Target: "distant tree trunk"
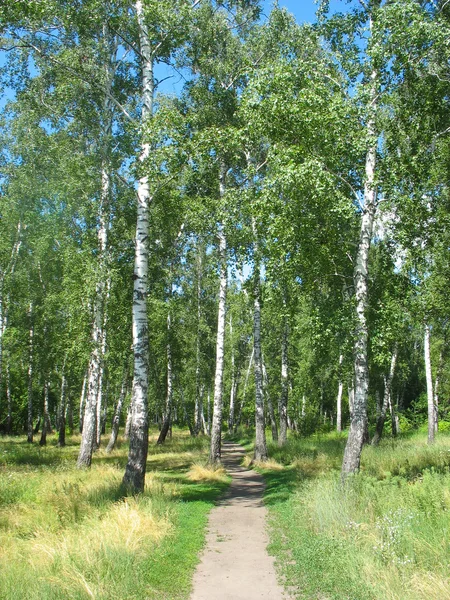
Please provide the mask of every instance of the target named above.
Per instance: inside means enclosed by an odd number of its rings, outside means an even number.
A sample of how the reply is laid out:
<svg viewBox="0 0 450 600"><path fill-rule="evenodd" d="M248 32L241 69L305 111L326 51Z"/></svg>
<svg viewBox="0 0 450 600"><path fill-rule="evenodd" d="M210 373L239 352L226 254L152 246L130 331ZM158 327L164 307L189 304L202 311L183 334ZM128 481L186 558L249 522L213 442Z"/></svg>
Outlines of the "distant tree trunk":
<svg viewBox="0 0 450 600"><path fill-rule="evenodd" d="M252 346L251 354L250 354L248 366L245 377L244 382L242 399L240 403L239 408L238 416L235 422L235 433L237 428L241 424L242 414L243 408L245 404L246 394L248 383L249 378L251 370L254 360L254 347Z"/></svg>
<svg viewBox="0 0 450 600"><path fill-rule="evenodd" d="M49 413L49 390L50 384L47 377L44 382L44 392L43 415L43 425L40 442L39 441L40 446L45 446L47 442L47 434L51 432L51 425Z"/></svg>
<svg viewBox="0 0 450 600"><path fill-rule="evenodd" d="M66 444L65 440L66 428L66 379L63 366L61 382L61 392L60 403L59 420L58 443L58 447L64 447Z"/></svg>
<svg viewBox="0 0 450 600"><path fill-rule="evenodd" d="M71 435L73 435L74 429L74 421L73 400L72 395L69 389L68 388L67 395L67 422L70 436Z"/></svg>
<svg viewBox="0 0 450 600"><path fill-rule="evenodd" d="M211 440L209 461L212 465L221 461L221 443L223 400L224 349L225 345L226 293L227 295L227 247L226 238L223 225L221 223L218 228L220 275L218 317L216 348L216 364L214 384L214 401L211 434ZM225 186L226 168L222 165L220 177L220 197L223 198L225 194Z"/></svg>
<svg viewBox="0 0 450 600"><path fill-rule="evenodd" d="M166 346L167 366L167 385L165 409L163 424L156 444L162 444L164 443L171 426L172 411L173 391L173 372L172 357L171 334L171 316L170 309L167 318L167 342Z"/></svg>
<svg viewBox="0 0 450 600"><path fill-rule="evenodd" d="M79 430L80 434L82 433L83 429L83 422L85 406L86 396L86 391L88 379L88 372L87 370L84 376L81 394L80 400L79 413Z"/></svg>
<svg viewBox="0 0 450 600"><path fill-rule="evenodd" d="M212 425L212 421L211 400L211 390L212 389L208 388L207 401L207 435L209 436L211 435Z"/></svg>
<svg viewBox="0 0 450 600"><path fill-rule="evenodd" d="M197 322L196 345L196 390L194 416L194 429L195 435L198 435L202 426L202 416L203 408L201 384L201 332L202 312L201 308L202 285L203 251L203 246L199 241L197 244L196 260L197 282L197 295L196 299L197 303Z"/></svg>
<svg viewBox="0 0 450 600"><path fill-rule="evenodd" d="M283 317L283 327L281 349L281 391L279 403L280 435L279 434L278 445L281 446L285 445L287 441L288 417L287 411L288 403L288 396L289 392L288 379L289 375L288 370L288 351L289 323L285 314Z"/></svg>
<svg viewBox="0 0 450 600"><path fill-rule="evenodd" d="M431 444L435 442L435 415L433 390L430 349L430 328L428 324L425 324L424 331L424 354L426 377L428 412L428 443Z"/></svg>
<svg viewBox="0 0 450 600"><path fill-rule="evenodd" d="M110 453L114 449L117 439L119 428L121 415L124 402L126 395L128 379L128 365L124 369L124 370L119 398L114 415L111 434L110 439L106 448L106 453Z"/></svg>
<svg viewBox="0 0 450 600"><path fill-rule="evenodd" d="M184 420L186 423L188 427L191 437L195 437L195 432L190 419L188 413L185 400L183 387L179 383L179 389L180 397L183 413Z"/></svg>
<svg viewBox="0 0 450 600"><path fill-rule="evenodd" d="M260 275L259 254L256 223L253 217L252 223L254 250L255 257L254 274L254 301L253 324L254 367L255 383L255 442L254 459L257 461L266 461L268 457L266 444L264 412L263 376L262 363L261 340L261 317L260 294Z"/></svg>
<svg viewBox="0 0 450 600"><path fill-rule="evenodd" d="M233 330L232 315L230 315L229 324L229 329L231 344L231 377L230 400L229 408L228 429L232 433L234 429L234 423L235 401L236 397L235 393L236 391L235 360L235 352L233 340Z"/></svg>
<svg viewBox="0 0 450 600"><path fill-rule="evenodd" d="M29 335L28 376L27 406L27 443L33 443L33 373L34 351L34 344L33 340L34 336L33 317L33 306L30 302L29 311L29 316L30 324Z"/></svg>
<svg viewBox="0 0 450 600"><path fill-rule="evenodd" d="M443 349L441 349L439 357L439 361L434 386L434 402L433 400L434 406L434 430L436 434L438 432L439 414L439 388L440 380L442 375L443 367Z"/></svg>
<svg viewBox="0 0 450 600"><path fill-rule="evenodd" d="M11 435L12 431L12 425L13 421L12 417L13 409L12 396L11 389L10 374L9 359L6 363L6 386L7 406L7 410L6 433Z"/></svg>
<svg viewBox="0 0 450 600"><path fill-rule="evenodd" d="M131 428L131 402L127 410L127 417L124 432L124 439L127 440L129 439Z"/></svg>
<svg viewBox="0 0 450 600"><path fill-rule="evenodd" d="M336 423L336 429L338 433L342 433L342 405L343 385L341 369L342 364L343 360L343 356L344 355L340 354L339 361L339 372L338 391L337 400Z"/></svg>
<svg viewBox="0 0 450 600"><path fill-rule="evenodd" d="M264 359L262 360L263 380L263 388L267 401L269 416L271 424L272 441L278 443L278 429L273 404L269 392L269 386L267 372L265 364Z"/></svg>
<svg viewBox="0 0 450 600"><path fill-rule="evenodd" d="M105 286L103 304L103 320L101 334L101 340L99 374L96 411L96 436L94 444L94 449L100 448L101 440L101 436L104 431L107 407L107 395L105 385L106 374L105 359L107 348L107 335L108 313L108 306L110 294L111 280L108 276ZM105 259L106 262L106 237L104 241Z"/></svg>
<svg viewBox="0 0 450 600"><path fill-rule="evenodd" d="M133 336L134 370L132 402L132 411L129 454L123 481L124 485L134 492L142 492L144 488L148 447L148 384L149 378L148 355L148 319L147 315L148 269L149 206L151 199L148 175L143 175L138 182L137 224L136 231L133 304ZM136 0L135 7L137 15L142 77L142 123L141 134L145 135L145 129L153 114L154 81L153 70L153 57L148 28L145 21L143 4L141 0ZM150 155L150 144L142 140L140 160L143 164Z"/></svg>
<svg viewBox="0 0 450 600"><path fill-rule="evenodd" d="M375 434L373 436L371 444L375 446L379 444L382 436L387 410L391 405L391 401L392 383L395 372L395 368L398 354L398 348L396 344L391 357L391 361L389 373L387 377L384 377L384 395L379 417L377 418ZM393 413L392 416L394 418Z"/></svg>

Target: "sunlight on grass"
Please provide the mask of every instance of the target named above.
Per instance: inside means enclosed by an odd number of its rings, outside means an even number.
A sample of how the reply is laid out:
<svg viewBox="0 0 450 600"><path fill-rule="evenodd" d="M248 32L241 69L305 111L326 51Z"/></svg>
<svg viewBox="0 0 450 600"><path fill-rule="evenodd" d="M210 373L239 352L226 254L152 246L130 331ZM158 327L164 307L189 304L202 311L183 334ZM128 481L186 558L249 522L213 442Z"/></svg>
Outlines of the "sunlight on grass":
<svg viewBox="0 0 450 600"><path fill-rule="evenodd" d="M0 597L6 600L57 600L93 598L97 600L130 600L137 597L152 599L164 597L169 575L174 599L188 598L192 575L203 540L207 514L229 479L223 470L202 474L199 479L190 479L186 473L197 473L208 452L207 440L178 435L161 447L150 444L145 492L136 498L124 498L121 484L127 447L121 439L117 448L109 455L102 449L95 453L91 470L76 470L75 464L80 436L69 437L66 448L58 448L52 436L46 448L27 445L22 439L4 438L0 440Z"/></svg>
<svg viewBox="0 0 450 600"><path fill-rule="evenodd" d="M194 463L189 470L187 474L187 478L191 481L195 482L208 481L212 481L225 482L229 479L225 469L221 466L205 465L198 463Z"/></svg>
<svg viewBox="0 0 450 600"><path fill-rule="evenodd" d="M434 446L427 446L425 437L416 435L405 439L383 441L379 448L364 448L361 473L353 477L344 489L339 481L343 446L341 439L332 434L328 436L290 439L283 459L289 458L289 477L265 474L267 481L266 501L271 510L272 528L272 551L278 559L288 584L298 586L305 598L325 597L330 600L340 600L344 598L390 600L421 600L450 598L448 571L450 560L450 545L448 534L450 527L450 438L442 435ZM278 448L271 447L271 454L278 458L282 455Z"/></svg>

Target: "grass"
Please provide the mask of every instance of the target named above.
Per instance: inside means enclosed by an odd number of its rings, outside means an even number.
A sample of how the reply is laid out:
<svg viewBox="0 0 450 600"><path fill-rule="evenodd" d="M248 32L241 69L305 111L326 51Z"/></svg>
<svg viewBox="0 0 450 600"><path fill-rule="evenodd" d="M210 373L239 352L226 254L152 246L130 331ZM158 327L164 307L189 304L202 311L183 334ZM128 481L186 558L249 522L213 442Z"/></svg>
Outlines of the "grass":
<svg viewBox="0 0 450 600"><path fill-rule="evenodd" d="M377 448L366 447L363 452L361 470L344 489L340 484L339 473L345 441L343 436L330 434L303 439L291 438L286 448L281 449L269 444L270 459L284 465L284 469L274 469L268 464L259 467L267 482L265 499L270 512L271 551L275 556L286 585L293 586L299 599L310 600L443 600L450 597L450 436L441 434L435 445L428 446L424 434L396 440L387 439Z"/></svg>
<svg viewBox="0 0 450 600"><path fill-rule="evenodd" d="M203 466L207 456L207 439L193 439L179 434L162 446L150 445L145 493L135 498L124 498L120 486L128 447L122 443L108 456L103 449L96 452L91 470L81 472L74 467L79 445L79 437L73 435L64 449L57 448L55 439L50 438L48 447L30 446L23 439L7 438L0 439L0 598L7 600L80 600L91 599L102 600L161 599L174 600L188 598L192 576L203 543L207 516L216 499L228 485L230 479L222 472L209 473Z"/></svg>

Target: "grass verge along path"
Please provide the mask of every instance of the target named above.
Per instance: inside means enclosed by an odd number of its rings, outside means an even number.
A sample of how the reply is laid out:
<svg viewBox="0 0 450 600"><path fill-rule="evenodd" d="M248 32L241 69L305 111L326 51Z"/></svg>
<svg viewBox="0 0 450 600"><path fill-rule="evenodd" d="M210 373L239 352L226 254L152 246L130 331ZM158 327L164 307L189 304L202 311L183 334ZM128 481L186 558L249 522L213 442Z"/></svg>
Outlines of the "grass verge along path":
<svg viewBox="0 0 450 600"><path fill-rule="evenodd" d="M123 498L120 487L127 453L126 445L122 444L109 455L102 448L95 454L92 469L85 471L76 470L75 463L79 445L79 436L70 437L65 449L57 448L55 438L50 438L47 448L27 444L24 438L0 438L0 599L8 600L131 600L136 598L166 600L185 600L190 592L192 577L204 539L208 514L216 499L227 487L230 479L222 472L209 472L200 465L207 457L207 439L194 439L177 434L163 446L156 446L151 438L145 493L135 498Z"/></svg>

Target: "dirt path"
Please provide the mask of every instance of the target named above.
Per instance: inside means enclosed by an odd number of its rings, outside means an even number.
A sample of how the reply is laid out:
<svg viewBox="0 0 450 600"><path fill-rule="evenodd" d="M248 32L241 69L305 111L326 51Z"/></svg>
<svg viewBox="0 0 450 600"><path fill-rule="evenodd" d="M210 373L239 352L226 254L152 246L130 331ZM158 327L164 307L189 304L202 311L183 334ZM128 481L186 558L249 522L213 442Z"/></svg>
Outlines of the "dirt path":
<svg viewBox="0 0 450 600"><path fill-rule="evenodd" d="M262 499L264 488L264 480L257 472L240 467L240 463L245 453L244 449L237 444L225 443L222 450L223 464L232 477L232 482L227 493L210 514L205 548L194 576L193 589L190 600L284 600L290 598L277 582L273 559L267 552L268 537L266 533L266 511Z"/></svg>

